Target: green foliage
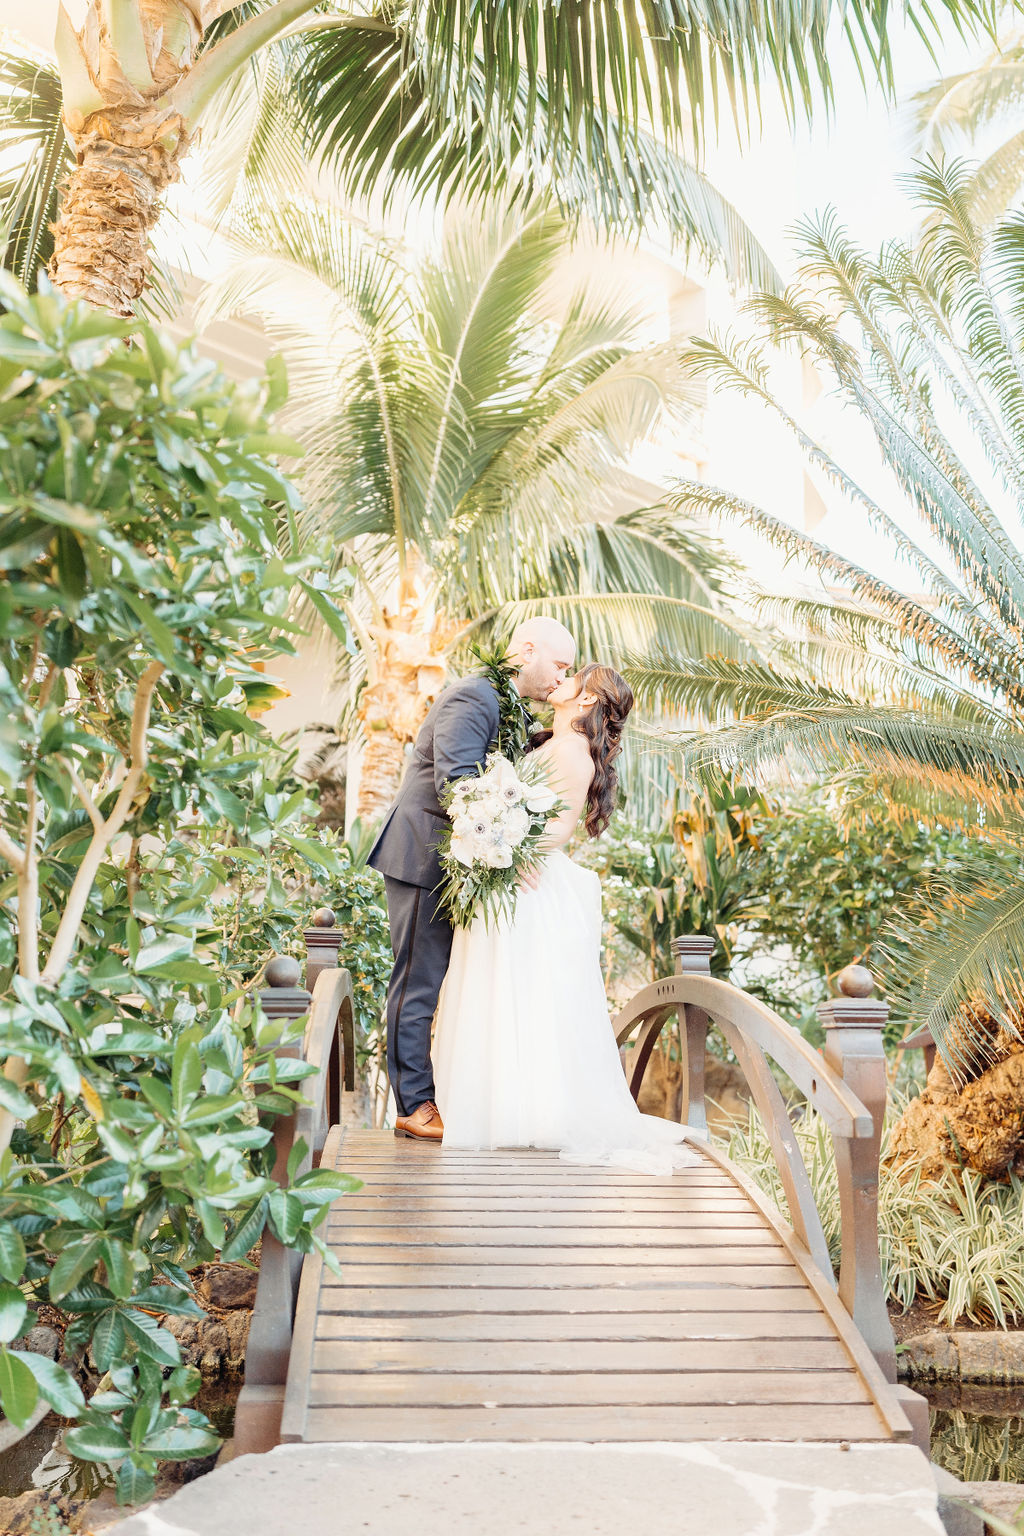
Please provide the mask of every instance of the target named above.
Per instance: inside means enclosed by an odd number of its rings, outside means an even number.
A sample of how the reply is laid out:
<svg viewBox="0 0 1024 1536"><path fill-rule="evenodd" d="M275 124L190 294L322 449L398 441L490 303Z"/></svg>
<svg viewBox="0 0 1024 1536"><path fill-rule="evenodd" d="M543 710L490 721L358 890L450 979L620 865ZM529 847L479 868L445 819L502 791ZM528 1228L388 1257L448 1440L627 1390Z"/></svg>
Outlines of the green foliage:
<svg viewBox="0 0 1024 1536"><path fill-rule="evenodd" d="M1014 513L1023 495L1024 379L1018 343L1024 321L1024 218L1014 213L990 229L974 222L969 168L928 161L911 178L926 231L917 246L891 242L874 258L855 244L831 212L802 228L804 286L751 301L756 340L711 336L692 347L690 363L704 379L758 401L796 439L814 476L827 482L845 511L883 535L912 577L907 591L830 548L726 489L692 482L679 486L673 502L682 513L713 513L750 524L768 541L824 578L818 596L760 598L773 636L757 662L720 654L654 653L625 670L641 701L687 711L713 727L687 743L688 766L698 777L742 770L750 778L833 779L867 815L881 797L898 817L964 827L1003 841L1017 853L994 876L990 850L979 840L977 859L964 859L920 915L898 933L891 980L912 1023L929 1026L955 1074L971 1076L992 1046L964 1010L1021 1030L1024 963L1024 707L1019 638L1024 626L1024 556ZM866 488L858 466L844 463L773 396L770 385L771 348L796 346L873 438L894 488L883 505Z"/></svg>
<svg viewBox="0 0 1024 1536"><path fill-rule="evenodd" d="M879 1243L884 1289L891 1300L907 1310L918 1297L941 1303L937 1320L953 1323L962 1318L1006 1326L1024 1318L1024 1183L1012 1176L1006 1185L965 1171L947 1171L940 1181L923 1183L918 1172L908 1176L885 1163L888 1135L883 1136L879 1192ZM795 1121L794 1135L806 1166L833 1264L838 1266L841 1233L838 1185L830 1136L824 1119L808 1111ZM770 1145L753 1107L747 1125L735 1126L723 1140L730 1157L766 1192L785 1215L786 1202Z"/></svg>
<svg viewBox="0 0 1024 1536"><path fill-rule="evenodd" d="M616 817L608 833L597 842L583 845L576 856L598 872L602 880L605 918L632 952L634 966L639 958L651 980L675 969L669 941L678 935L703 934L718 940L711 962L713 975L728 975L741 925L752 920L761 911L755 860L760 836L772 813L763 797L736 786L692 798L688 805L678 807L664 827L654 832Z"/></svg>
<svg viewBox="0 0 1024 1536"><path fill-rule="evenodd" d="M126 325L42 294L32 299L4 276L0 347L0 564L8 577L0 601L0 859L11 872L1 883L0 1051L0 1399L8 1419L23 1425L40 1394L77 1425L67 1433L73 1454L114 1466L122 1499L147 1497L158 1461L205 1454L217 1443L203 1415L186 1406L199 1384L160 1318L196 1314L187 1268L255 1241L266 1225L285 1243L309 1251L330 1200L351 1181L295 1163L286 1191L272 1181L272 1121L298 1102L305 1066L274 1061L277 1030L238 988L259 946L274 940L272 917L251 928L246 953L226 956L213 940L208 902L221 875L246 862L265 871L272 843L330 873L334 857L299 832L305 792L276 784L260 759L274 748L246 709L265 700L268 683L258 666L291 649L285 610L310 561L278 548L298 505L292 488L266 457L281 445L266 430L266 412L282 398L279 377L240 390L150 328ZM32 1322L25 1301L49 1302L63 1312L70 1370L8 1347Z"/></svg>
<svg viewBox="0 0 1024 1536"><path fill-rule="evenodd" d="M1018 1414L1008 1416L963 1411L958 1408L937 1408L932 1414L929 1457L935 1464L944 1468L963 1482L1004 1482L1018 1484L1024 1479L1024 1417ZM983 1517L985 1527L996 1536L1021 1536L1024 1505L1023 1500L1015 1511L1013 1522L1003 1519L987 1511L977 1509L978 1515Z"/></svg>

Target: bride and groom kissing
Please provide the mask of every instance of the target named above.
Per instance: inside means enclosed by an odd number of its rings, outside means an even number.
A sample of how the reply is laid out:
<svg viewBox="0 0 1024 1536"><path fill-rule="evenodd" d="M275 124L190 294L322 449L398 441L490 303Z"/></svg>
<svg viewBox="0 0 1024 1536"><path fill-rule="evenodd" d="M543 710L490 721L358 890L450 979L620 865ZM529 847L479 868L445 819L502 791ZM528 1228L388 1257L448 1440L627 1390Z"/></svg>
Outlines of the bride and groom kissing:
<svg viewBox="0 0 1024 1536"><path fill-rule="evenodd" d="M573 672L576 646L570 631L552 617L540 616L521 622L508 643L509 698L486 671L447 685L427 713L400 787L367 861L384 876L394 962L387 998L387 1065L397 1111L396 1134L460 1148L534 1147L556 1150L568 1161L614 1165L663 1175L691 1160L678 1125L640 1114L628 1090L610 1023L601 966L601 898L599 878L563 853L582 815L591 838L605 830L614 805L622 731L634 700L627 684L613 668L592 662ZM481 915L457 930L437 907L442 874L436 841L449 821L439 798L447 783L479 773L497 742L508 752L510 735L517 747L534 752L563 807L547 826L541 867L519 889L513 918L487 924ZM552 707L552 728L527 740L527 699Z"/></svg>

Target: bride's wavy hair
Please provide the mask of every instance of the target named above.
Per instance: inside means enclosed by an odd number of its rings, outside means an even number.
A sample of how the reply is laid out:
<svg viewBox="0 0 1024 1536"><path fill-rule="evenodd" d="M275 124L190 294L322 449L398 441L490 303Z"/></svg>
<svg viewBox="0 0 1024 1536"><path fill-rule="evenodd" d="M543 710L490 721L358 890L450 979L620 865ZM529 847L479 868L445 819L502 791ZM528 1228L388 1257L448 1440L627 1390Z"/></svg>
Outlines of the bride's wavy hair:
<svg viewBox="0 0 1024 1536"><path fill-rule="evenodd" d="M615 806L618 776L613 764L622 749L621 734L634 702L633 694L628 684L613 668L599 663L587 663L575 674L580 694L588 691L597 695L597 702L584 716L572 720L572 728L587 738L595 769L594 776L588 791L585 824L588 835L593 838L599 836L607 827ZM553 736L550 730L534 735L530 747L534 749Z"/></svg>

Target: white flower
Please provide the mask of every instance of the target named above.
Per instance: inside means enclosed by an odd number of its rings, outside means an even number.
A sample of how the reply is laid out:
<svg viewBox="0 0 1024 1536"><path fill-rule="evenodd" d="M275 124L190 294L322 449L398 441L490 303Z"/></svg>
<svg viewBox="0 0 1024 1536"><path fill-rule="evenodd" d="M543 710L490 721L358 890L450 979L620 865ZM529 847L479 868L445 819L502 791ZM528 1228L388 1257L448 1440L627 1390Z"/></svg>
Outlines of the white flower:
<svg viewBox="0 0 1024 1536"><path fill-rule="evenodd" d="M512 865L513 857L511 848L505 842L498 842L490 845L486 852L486 864L492 868L507 868Z"/></svg>
<svg viewBox="0 0 1024 1536"><path fill-rule="evenodd" d="M510 761L502 756L495 754L489 767L486 777L493 780L498 789L502 789L507 785L517 785L519 781L514 768Z"/></svg>
<svg viewBox="0 0 1024 1536"><path fill-rule="evenodd" d="M463 812L453 817L453 837L463 839L472 837L474 830L474 819Z"/></svg>
<svg viewBox="0 0 1024 1536"><path fill-rule="evenodd" d="M522 800L524 792L524 787L518 780L514 783L508 783L503 786L500 792L500 799L507 805L516 805Z"/></svg>
<svg viewBox="0 0 1024 1536"><path fill-rule="evenodd" d="M503 820L503 834L506 841L513 847L518 846L523 841L530 829L530 817L524 809L518 807L507 812Z"/></svg>
<svg viewBox="0 0 1024 1536"><path fill-rule="evenodd" d="M506 809L505 802L496 794L488 793L475 803L473 808L475 815L488 820L491 824L501 818Z"/></svg>
<svg viewBox="0 0 1024 1536"><path fill-rule="evenodd" d="M470 831L473 838L478 839L485 839L491 834L491 822L490 818L476 813L472 819Z"/></svg>
<svg viewBox="0 0 1024 1536"><path fill-rule="evenodd" d="M552 789L546 785L539 784L527 787L526 804L530 812L548 812L555 804L558 797Z"/></svg>
<svg viewBox="0 0 1024 1536"><path fill-rule="evenodd" d="M471 838L453 836L450 845L451 855L462 864L468 867L472 865L477 856L477 850L474 842Z"/></svg>

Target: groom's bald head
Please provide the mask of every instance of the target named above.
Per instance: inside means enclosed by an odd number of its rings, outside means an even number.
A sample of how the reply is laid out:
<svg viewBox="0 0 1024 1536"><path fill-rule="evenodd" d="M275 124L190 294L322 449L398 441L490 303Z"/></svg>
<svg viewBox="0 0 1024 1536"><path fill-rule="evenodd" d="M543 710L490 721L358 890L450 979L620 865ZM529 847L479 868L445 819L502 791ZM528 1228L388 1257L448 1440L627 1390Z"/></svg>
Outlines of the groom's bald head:
<svg viewBox="0 0 1024 1536"><path fill-rule="evenodd" d="M562 683L575 662L576 644L570 632L559 621L548 615L540 615L521 621L514 631L508 646L508 658L517 669L517 682L520 693L539 702L545 702L552 691Z"/></svg>

